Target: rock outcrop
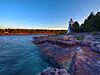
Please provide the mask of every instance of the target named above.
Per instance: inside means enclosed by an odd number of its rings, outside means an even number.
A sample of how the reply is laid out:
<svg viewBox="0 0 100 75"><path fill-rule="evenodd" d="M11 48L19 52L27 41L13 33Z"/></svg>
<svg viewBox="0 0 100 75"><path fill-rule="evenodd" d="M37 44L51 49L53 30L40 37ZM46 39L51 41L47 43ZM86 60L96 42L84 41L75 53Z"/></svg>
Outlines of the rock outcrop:
<svg viewBox="0 0 100 75"><path fill-rule="evenodd" d="M47 68L38 74L36 75L69 75L69 73L65 70L67 69L61 69L49 67Z"/></svg>
<svg viewBox="0 0 100 75"><path fill-rule="evenodd" d="M36 37L32 38L35 40L33 42L38 45L41 49L41 51L45 58L54 64L55 64L58 69L61 68L68 70L66 71L70 73L70 75L100 75L100 38L96 36L100 36L100 35L97 35L93 36L90 34L86 35L88 34L75 34L73 35L67 35L51 36ZM77 37L78 35L78 38L81 37L84 39L78 40ZM48 75L57 75L55 74L47 74ZM43 74L43 75L47 75L45 74ZM68 74L63 74L66 75Z"/></svg>

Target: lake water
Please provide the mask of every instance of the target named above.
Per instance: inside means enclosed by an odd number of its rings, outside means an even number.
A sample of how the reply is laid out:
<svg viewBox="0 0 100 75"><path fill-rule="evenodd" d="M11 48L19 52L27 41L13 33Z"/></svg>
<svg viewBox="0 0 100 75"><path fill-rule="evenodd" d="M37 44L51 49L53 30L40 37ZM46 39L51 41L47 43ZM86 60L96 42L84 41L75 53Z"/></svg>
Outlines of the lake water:
<svg viewBox="0 0 100 75"><path fill-rule="evenodd" d="M13 36L0 36L0 75L36 75L36 74L44 69L49 66L52 66L49 62L45 61L41 56L40 50L36 45L32 43L32 37L35 35L17 35Z"/></svg>

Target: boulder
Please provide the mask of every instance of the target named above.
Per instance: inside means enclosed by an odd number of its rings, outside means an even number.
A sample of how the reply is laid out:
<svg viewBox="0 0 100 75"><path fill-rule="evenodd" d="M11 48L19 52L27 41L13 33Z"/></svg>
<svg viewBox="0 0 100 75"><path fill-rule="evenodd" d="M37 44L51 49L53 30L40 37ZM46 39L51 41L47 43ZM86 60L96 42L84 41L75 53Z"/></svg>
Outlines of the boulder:
<svg viewBox="0 0 100 75"><path fill-rule="evenodd" d="M49 67L47 68L38 74L36 75L71 75L65 70L67 69L64 69L62 68L63 69Z"/></svg>

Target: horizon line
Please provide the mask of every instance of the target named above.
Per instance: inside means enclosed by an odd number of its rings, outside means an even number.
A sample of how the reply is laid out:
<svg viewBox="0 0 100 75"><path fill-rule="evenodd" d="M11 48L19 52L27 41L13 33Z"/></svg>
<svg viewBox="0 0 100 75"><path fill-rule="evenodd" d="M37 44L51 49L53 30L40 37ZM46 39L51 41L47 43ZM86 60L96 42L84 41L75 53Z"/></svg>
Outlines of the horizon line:
<svg viewBox="0 0 100 75"><path fill-rule="evenodd" d="M49 28L51 29L43 28L34 28L36 29L32 28L0 28L1 29L5 30L6 29L25 29L29 30L27 29L32 30L69 30L67 29L56 29L58 28L54 29L56 28L53 29Z"/></svg>

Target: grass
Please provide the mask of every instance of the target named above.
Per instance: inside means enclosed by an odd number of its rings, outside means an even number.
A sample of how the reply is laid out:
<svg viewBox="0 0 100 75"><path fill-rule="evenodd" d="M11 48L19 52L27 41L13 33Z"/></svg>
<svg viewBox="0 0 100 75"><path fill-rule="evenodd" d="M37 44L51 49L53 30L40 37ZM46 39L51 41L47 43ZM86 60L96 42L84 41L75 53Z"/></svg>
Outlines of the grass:
<svg viewBox="0 0 100 75"><path fill-rule="evenodd" d="M84 38L84 36L80 35L82 36L76 36L76 39L79 40L83 40Z"/></svg>

